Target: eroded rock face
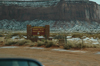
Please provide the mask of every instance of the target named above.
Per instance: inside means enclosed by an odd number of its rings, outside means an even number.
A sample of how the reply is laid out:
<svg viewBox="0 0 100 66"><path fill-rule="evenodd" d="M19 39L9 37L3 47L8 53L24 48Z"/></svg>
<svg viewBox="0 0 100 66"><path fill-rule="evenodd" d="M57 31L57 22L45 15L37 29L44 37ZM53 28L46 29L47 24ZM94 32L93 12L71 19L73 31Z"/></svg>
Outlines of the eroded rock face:
<svg viewBox="0 0 100 66"><path fill-rule="evenodd" d="M0 2L1 3L0 8L0 20L4 19L8 19L9 20L14 19L20 21L32 20L36 19L45 20L58 20L56 21L60 20L69 21L73 20L88 21L99 21L100 19L100 6L94 2L77 1L75 1L77 2L73 1L44 1L40 2L25 2L27 3L23 2L11 2L13 3L9 2L8 3L6 2Z"/></svg>

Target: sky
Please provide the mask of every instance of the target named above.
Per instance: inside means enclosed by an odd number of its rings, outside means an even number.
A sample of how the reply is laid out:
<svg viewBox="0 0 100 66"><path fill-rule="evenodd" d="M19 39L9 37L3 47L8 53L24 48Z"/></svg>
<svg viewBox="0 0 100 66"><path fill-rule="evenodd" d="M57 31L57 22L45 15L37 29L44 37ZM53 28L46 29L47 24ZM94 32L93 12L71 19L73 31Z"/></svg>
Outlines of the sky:
<svg viewBox="0 0 100 66"><path fill-rule="evenodd" d="M100 4L100 0L90 0L88 1L93 1L97 3L98 4ZM0 1L4 1L2 0L0 0ZM8 0L6 0L6 1L7 1ZM19 0L19 1L20 1L21 0ZM27 0L27 1L28 1L29 0Z"/></svg>
<svg viewBox="0 0 100 66"><path fill-rule="evenodd" d="M100 4L100 0L90 0L88 1L93 1L97 3L98 4Z"/></svg>

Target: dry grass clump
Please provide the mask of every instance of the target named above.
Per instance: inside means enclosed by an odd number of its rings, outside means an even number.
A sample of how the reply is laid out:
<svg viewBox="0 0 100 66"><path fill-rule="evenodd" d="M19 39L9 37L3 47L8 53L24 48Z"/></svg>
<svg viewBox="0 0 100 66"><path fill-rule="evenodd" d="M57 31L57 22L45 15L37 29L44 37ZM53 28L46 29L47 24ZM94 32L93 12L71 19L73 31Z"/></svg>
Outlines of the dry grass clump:
<svg viewBox="0 0 100 66"><path fill-rule="evenodd" d="M46 41L45 42L45 46L46 48L51 47L55 46L53 47L59 47L59 45L54 41L48 40Z"/></svg>
<svg viewBox="0 0 100 66"><path fill-rule="evenodd" d="M28 34L24 33L13 33L12 36L22 35L26 36Z"/></svg>
<svg viewBox="0 0 100 66"><path fill-rule="evenodd" d="M14 36L19 36L19 38L24 38L22 37L28 35L25 33L9 33L4 37L7 39L12 38Z"/></svg>
<svg viewBox="0 0 100 66"><path fill-rule="evenodd" d="M16 43L20 46L21 46L25 44L25 43L29 43L25 40L21 40Z"/></svg>
<svg viewBox="0 0 100 66"><path fill-rule="evenodd" d="M86 43L83 44L80 42L76 44L72 43L68 43L64 45L64 49L69 49L73 48L75 49L88 48L100 48L100 45L98 44L84 44Z"/></svg>
<svg viewBox="0 0 100 66"><path fill-rule="evenodd" d="M23 45L27 46L30 46L31 47L35 45L35 42L30 41L32 40L28 40L24 39L28 42Z"/></svg>
<svg viewBox="0 0 100 66"><path fill-rule="evenodd" d="M9 39L12 38L11 33L9 35L8 33L5 37L5 39Z"/></svg>
<svg viewBox="0 0 100 66"><path fill-rule="evenodd" d="M8 41L4 44L7 46L15 45L17 42L15 41Z"/></svg>
<svg viewBox="0 0 100 66"><path fill-rule="evenodd" d="M46 43L42 41L40 41L38 39L37 44L38 47L44 45Z"/></svg>
<svg viewBox="0 0 100 66"><path fill-rule="evenodd" d="M36 42L31 42L33 41L29 40L23 39L25 40L21 40L17 41L17 45L21 46L25 45L23 46L30 46L31 47L36 45Z"/></svg>
<svg viewBox="0 0 100 66"><path fill-rule="evenodd" d="M53 38L56 39L63 39L66 38L62 35L57 35Z"/></svg>
<svg viewBox="0 0 100 66"><path fill-rule="evenodd" d="M83 44L83 48L100 48L100 45L98 44Z"/></svg>
<svg viewBox="0 0 100 66"><path fill-rule="evenodd" d="M100 40L100 34L93 34L93 38L99 38Z"/></svg>
<svg viewBox="0 0 100 66"><path fill-rule="evenodd" d="M100 38L100 34L98 33L93 34L91 33L73 33L71 34L73 38L77 38L75 37L80 38L84 36L89 37L87 38L93 37L95 39L96 38Z"/></svg>
<svg viewBox="0 0 100 66"><path fill-rule="evenodd" d="M51 38L52 37L55 37L58 33L50 33Z"/></svg>
<svg viewBox="0 0 100 66"><path fill-rule="evenodd" d="M45 40L43 41L38 41L37 44L38 48L40 46L45 46L47 48L54 46L59 46L56 44L57 43L51 40Z"/></svg>
<svg viewBox="0 0 100 66"><path fill-rule="evenodd" d="M73 38L82 38L83 36L85 36L89 38L93 37L95 39L95 38L99 38L100 39L100 34L99 33L70 33L70 34L67 34L67 33L50 33L50 36L54 37L55 38L59 39L59 38L62 38L60 36L69 36L69 35L72 36ZM59 36L59 35L61 35Z"/></svg>
<svg viewBox="0 0 100 66"><path fill-rule="evenodd" d="M39 46L37 47L43 46L48 48L49 47L56 46L60 46L56 44L58 43L51 40L45 40L39 41L39 40L36 42L32 42L31 40L27 40L25 39L23 40L16 40L18 41L11 40L7 40L5 44L5 45L9 46L14 45L21 46L25 45L23 46L31 46L29 47L35 46Z"/></svg>
<svg viewBox="0 0 100 66"><path fill-rule="evenodd" d="M4 35L2 34L0 34L0 37L4 37Z"/></svg>
<svg viewBox="0 0 100 66"><path fill-rule="evenodd" d="M72 37L75 38L80 38L84 36L81 34L73 34Z"/></svg>
<svg viewBox="0 0 100 66"><path fill-rule="evenodd" d="M28 44L33 43L29 40L19 40L17 41L9 40L4 44L8 46L15 45L20 45L18 46L26 45L30 45Z"/></svg>
<svg viewBox="0 0 100 66"><path fill-rule="evenodd" d="M37 42L33 42L27 45L31 46L30 47L36 46Z"/></svg>
<svg viewBox="0 0 100 66"><path fill-rule="evenodd" d="M54 43L53 42L48 40L49 41L45 41L45 47L48 47L46 48L54 46Z"/></svg>
<svg viewBox="0 0 100 66"><path fill-rule="evenodd" d="M71 43L68 43L64 45L64 49L70 49L75 47L75 45Z"/></svg>

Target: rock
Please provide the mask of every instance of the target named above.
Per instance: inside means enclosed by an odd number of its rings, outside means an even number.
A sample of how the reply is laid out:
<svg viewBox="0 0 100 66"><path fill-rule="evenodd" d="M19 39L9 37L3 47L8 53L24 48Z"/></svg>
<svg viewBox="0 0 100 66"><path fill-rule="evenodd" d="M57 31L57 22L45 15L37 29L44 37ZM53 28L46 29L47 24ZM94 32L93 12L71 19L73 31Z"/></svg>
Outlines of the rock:
<svg viewBox="0 0 100 66"><path fill-rule="evenodd" d="M0 18L0 20L5 19L10 19L8 20L14 19L20 21L32 20L36 19L45 20L62 20L67 21L74 20L89 21L99 21L100 19L100 6L94 2L88 1L83 1L79 0L81 1L37 1L39 2L35 1L37 2L31 1L33 2L27 1L29 2L23 1L10 1L12 2L8 1L2 2L1 0L0 4L1 2L0 11L1 11L0 14L1 17Z"/></svg>

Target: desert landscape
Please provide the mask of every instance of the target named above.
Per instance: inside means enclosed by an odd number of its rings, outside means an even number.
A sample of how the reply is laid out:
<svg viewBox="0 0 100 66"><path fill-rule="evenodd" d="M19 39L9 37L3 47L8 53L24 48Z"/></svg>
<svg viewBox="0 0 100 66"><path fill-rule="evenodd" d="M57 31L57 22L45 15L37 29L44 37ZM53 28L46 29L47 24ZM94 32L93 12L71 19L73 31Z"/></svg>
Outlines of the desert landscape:
<svg viewBox="0 0 100 66"><path fill-rule="evenodd" d="M100 48L88 48L80 50L63 51L58 51L56 50L56 51L52 49L58 49L60 48L44 48L34 47L36 48L32 47L22 46L21 47L17 46L7 46L5 47L0 47L0 58L8 58L6 57L12 58L16 58L14 57L19 58L28 58L35 59L39 61L45 66L100 66ZM73 51L75 52L70 52Z"/></svg>
<svg viewBox="0 0 100 66"><path fill-rule="evenodd" d="M6 35L8 36L3 36L6 34L2 33L1 36L3 37L0 37L2 41L1 40L0 47L0 58L28 58L35 59L39 61L45 66L100 66L100 50L99 39L97 40L94 38L99 38L99 33L97 36L96 34L94 35L84 34L85 38L83 40L84 42L83 45L80 37L83 37L78 34L73 34L69 36L67 36L67 45L60 44L58 40L61 37L56 37L57 34L50 33L50 36L55 37L55 39L49 40L47 40L47 41L47 45L45 42L46 40L42 40L37 42L31 42L30 40L26 40L25 36L23 36L27 34L25 33L21 33L17 32L19 33L11 33ZM63 34L59 35L63 37ZM81 46L82 44L82 48Z"/></svg>
<svg viewBox="0 0 100 66"><path fill-rule="evenodd" d="M100 66L100 4L98 4L95 2L88 0L15 0L7 0L9 1L3 0L4 1L1 0L0 3L0 49L0 58L26 58L35 59L39 61L45 66ZM43 30L42 29L40 33L40 26L41 26ZM42 35L41 34L40 36L41 32L43 32ZM38 28L36 31L36 27ZM48 25L48 27L45 26ZM35 30L32 29L34 28ZM36 32L35 34L33 33ZM34 40L37 39L36 41Z"/></svg>

